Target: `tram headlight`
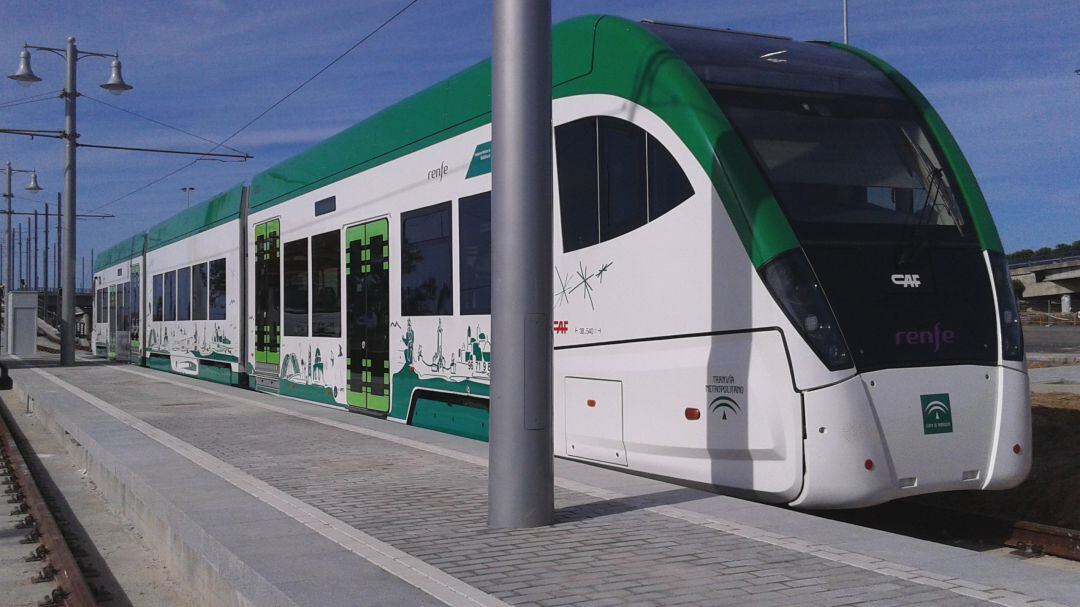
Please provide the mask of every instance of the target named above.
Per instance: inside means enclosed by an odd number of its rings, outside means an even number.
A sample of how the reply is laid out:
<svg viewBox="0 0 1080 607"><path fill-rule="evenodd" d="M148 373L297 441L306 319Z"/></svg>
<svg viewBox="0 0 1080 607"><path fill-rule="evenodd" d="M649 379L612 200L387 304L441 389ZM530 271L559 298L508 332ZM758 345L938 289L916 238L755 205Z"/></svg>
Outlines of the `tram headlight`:
<svg viewBox="0 0 1080 607"><path fill-rule="evenodd" d="M789 319L828 368L834 370L852 367L851 355L831 309L810 265L802 251L798 249L781 255L764 266L761 271L764 282Z"/></svg>
<svg viewBox="0 0 1080 607"><path fill-rule="evenodd" d="M997 303L1002 340L1001 347L1002 358L1006 360L1021 361L1024 357L1023 338L1019 310L1014 292L1006 258L1002 253L990 252L989 257Z"/></svg>

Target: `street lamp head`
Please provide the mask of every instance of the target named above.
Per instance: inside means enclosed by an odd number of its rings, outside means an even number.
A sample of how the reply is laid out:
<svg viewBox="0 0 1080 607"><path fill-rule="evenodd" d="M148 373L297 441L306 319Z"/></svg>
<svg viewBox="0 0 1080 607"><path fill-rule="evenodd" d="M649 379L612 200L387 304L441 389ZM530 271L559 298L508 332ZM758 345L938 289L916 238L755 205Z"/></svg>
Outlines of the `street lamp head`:
<svg viewBox="0 0 1080 607"><path fill-rule="evenodd" d="M132 86L127 84L123 79L121 71L121 61L117 58L112 61L110 77L108 81L99 86L114 95L119 95L124 92L133 88Z"/></svg>
<svg viewBox="0 0 1080 607"><path fill-rule="evenodd" d="M35 194L43 189L38 184L37 176L36 171L31 173L30 181L25 190Z"/></svg>
<svg viewBox="0 0 1080 607"><path fill-rule="evenodd" d="M31 63L30 54L28 50L24 48L20 53L20 60L18 69L16 73L8 76L10 79L14 80L22 86L29 86L42 80L34 74L31 67Z"/></svg>

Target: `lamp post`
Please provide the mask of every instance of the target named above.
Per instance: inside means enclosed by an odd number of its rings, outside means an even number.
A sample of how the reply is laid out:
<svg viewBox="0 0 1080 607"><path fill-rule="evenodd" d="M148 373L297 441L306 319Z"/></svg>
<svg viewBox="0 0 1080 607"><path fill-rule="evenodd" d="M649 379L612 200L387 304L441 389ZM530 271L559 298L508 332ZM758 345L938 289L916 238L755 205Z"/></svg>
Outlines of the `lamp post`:
<svg viewBox="0 0 1080 607"><path fill-rule="evenodd" d="M195 190L196 188L189 186L179 188L186 193L186 208L190 206L190 200L191 192Z"/></svg>
<svg viewBox="0 0 1080 607"><path fill-rule="evenodd" d="M14 289L14 257L14 241L12 231L12 174L17 173L27 173L31 175L30 182L24 189L35 194L43 189L38 185L36 170L30 169L19 169L13 168L11 162L7 162L4 169L6 187L3 195L5 199L5 212L6 216L5 227L6 249L5 255L6 259L5 278L9 290Z"/></svg>
<svg viewBox="0 0 1080 607"><path fill-rule="evenodd" d="M64 225L63 238L62 281L62 300L60 320L61 340L61 366L70 366L74 364L75 354L75 337L74 333L76 233L75 229L76 207L76 154L78 134L76 130L77 72L77 60L88 57L112 58L110 79L100 86L111 93L118 95L133 88L122 79L120 59L118 53L107 53L80 51L76 46L74 37L69 37L65 49L24 44L17 72L9 77L25 87L42 80L31 71L30 50L48 51L64 58L66 65L66 82L62 96L65 101L65 128L61 137L65 140L65 179L62 220Z"/></svg>

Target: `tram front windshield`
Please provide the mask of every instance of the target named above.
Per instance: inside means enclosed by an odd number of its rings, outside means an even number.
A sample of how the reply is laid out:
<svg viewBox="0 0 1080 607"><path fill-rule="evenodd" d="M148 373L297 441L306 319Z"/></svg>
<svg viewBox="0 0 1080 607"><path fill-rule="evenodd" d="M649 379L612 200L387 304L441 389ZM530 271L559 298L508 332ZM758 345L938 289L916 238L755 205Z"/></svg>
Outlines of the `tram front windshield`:
<svg viewBox="0 0 1080 607"><path fill-rule="evenodd" d="M712 94L756 161L794 229L835 312L856 366L864 370L897 366L995 362L997 353L993 297L985 264L969 215L921 121L906 99L773 90L713 87Z"/></svg>
<svg viewBox="0 0 1080 607"><path fill-rule="evenodd" d="M926 228L938 239L974 241L964 210L956 201L950 184L934 151L908 103L897 99L846 97L777 92L761 93L715 90L714 95L772 184L773 191L797 232L809 239L865 239L870 231L876 237L909 237L912 228Z"/></svg>

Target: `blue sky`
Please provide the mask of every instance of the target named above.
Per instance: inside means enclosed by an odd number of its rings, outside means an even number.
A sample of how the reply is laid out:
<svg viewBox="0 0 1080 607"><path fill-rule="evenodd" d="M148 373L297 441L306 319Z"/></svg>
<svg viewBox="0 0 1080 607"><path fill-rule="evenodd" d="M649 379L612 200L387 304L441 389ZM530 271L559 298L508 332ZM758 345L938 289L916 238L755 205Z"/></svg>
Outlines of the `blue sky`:
<svg viewBox="0 0 1080 607"><path fill-rule="evenodd" d="M223 139L350 46L405 4L406 0L325 0L318 2L195 0L101 2L1 0L6 25L0 31L0 71L14 72L22 43L62 47L70 34L85 51L119 51L132 92L115 98L96 86L108 77L108 61L90 58L79 62L79 132L84 143L204 150L208 144L100 104L98 99L217 141ZM980 181L1008 250L1080 240L1080 75L1080 4L1075 0L915 0L897 1L849 0L851 43L881 56L905 73L928 97L952 129ZM490 0L421 0L397 20L228 144L256 156L246 163L201 162L129 197L119 198L188 163L184 157L85 149L79 150L79 209L115 213L116 219L80 222L79 255L102 249L183 209L187 201L181 187L193 187L192 204L230 187L375 112L490 55ZM840 0L673 1L553 0L553 21L594 12L786 35L797 39L838 40L841 36ZM58 57L37 51L32 64L43 82L25 89L5 79L0 84L0 128L61 129L64 107L59 98L2 108L7 103L63 88L63 61ZM17 189L16 210L42 209L62 189L63 149L58 141L0 135L0 161L38 170L45 191L34 197Z"/></svg>

